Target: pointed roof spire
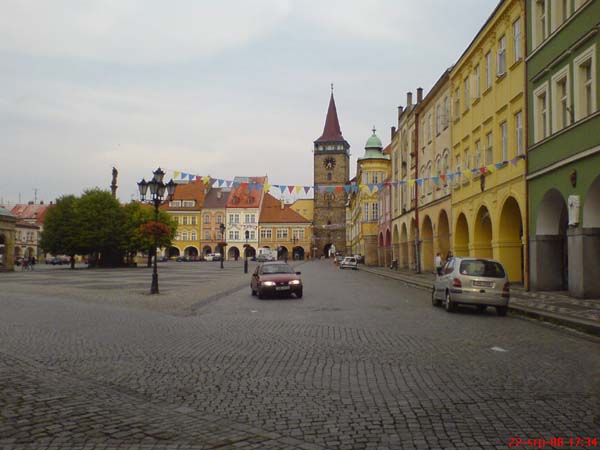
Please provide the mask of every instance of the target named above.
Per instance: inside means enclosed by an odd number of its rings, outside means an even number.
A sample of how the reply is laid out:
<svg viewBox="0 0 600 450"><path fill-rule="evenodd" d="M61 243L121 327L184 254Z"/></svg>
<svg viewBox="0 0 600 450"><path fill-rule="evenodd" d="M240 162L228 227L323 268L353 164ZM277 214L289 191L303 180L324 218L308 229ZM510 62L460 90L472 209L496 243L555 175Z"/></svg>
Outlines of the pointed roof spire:
<svg viewBox="0 0 600 450"><path fill-rule="evenodd" d="M331 93L329 105L324 128L322 135L314 142L346 142L342 134L338 118L337 113L335 102L333 94L333 82L331 85Z"/></svg>

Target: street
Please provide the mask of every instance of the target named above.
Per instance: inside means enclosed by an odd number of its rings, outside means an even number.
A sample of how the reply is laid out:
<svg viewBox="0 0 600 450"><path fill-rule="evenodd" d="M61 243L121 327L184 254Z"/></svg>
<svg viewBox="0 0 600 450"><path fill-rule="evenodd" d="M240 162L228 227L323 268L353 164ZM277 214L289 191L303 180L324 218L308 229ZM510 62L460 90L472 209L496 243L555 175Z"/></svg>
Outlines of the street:
<svg viewBox="0 0 600 450"><path fill-rule="evenodd" d="M533 439L548 441L542 448L569 448L548 443L554 438L600 438L600 353L596 340L548 325L514 317L498 317L492 307L482 314L464 307L453 315L431 305L430 293L360 271L339 270L326 260L299 263L304 285L304 298L258 300L250 295L249 275L243 275L241 263L226 262L222 272L216 263L167 263L159 266L161 295L149 296L150 273L149 269L97 270L52 269L0 275L0 447L8 449L143 448L171 449L222 448L358 449L363 448L504 448L522 438L521 448L533 448Z"/></svg>

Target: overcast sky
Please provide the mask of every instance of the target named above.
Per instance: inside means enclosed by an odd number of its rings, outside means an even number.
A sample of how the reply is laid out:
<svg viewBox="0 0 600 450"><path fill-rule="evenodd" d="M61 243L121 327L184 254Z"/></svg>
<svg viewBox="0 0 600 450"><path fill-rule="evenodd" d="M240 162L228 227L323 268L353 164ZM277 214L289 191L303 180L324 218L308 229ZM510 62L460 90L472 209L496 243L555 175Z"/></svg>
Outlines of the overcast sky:
<svg viewBox="0 0 600 450"><path fill-rule="evenodd" d="M226 0L212 1L190 0L0 0L0 202L32 201L37 188L37 199L46 202L96 186L108 189L113 165L119 169L119 198L125 202L138 196L136 182L159 166L168 170L167 177L175 170L228 179L238 175L268 175L270 183L312 185L312 143L322 133L332 82L342 131L351 146L352 173L374 124L385 146L390 142L390 127L396 124L396 108L406 103L406 93L422 86L426 93L446 68L455 62L496 6L498 0Z"/></svg>

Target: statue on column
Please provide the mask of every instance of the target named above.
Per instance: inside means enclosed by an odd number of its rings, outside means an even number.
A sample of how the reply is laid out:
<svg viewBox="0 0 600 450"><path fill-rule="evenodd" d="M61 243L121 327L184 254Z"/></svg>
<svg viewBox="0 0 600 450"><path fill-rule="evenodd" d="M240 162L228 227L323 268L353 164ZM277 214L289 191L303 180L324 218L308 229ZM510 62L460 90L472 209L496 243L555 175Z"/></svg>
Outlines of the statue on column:
<svg viewBox="0 0 600 450"><path fill-rule="evenodd" d="M116 198L117 184L118 171L113 165L112 171L112 175L111 190L113 198Z"/></svg>

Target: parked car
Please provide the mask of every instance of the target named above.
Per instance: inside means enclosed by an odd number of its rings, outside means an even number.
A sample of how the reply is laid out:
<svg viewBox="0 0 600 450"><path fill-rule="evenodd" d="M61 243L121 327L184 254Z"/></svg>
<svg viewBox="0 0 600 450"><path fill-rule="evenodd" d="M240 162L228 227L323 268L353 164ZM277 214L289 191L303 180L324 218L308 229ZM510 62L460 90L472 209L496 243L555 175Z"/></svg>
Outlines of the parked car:
<svg viewBox="0 0 600 450"><path fill-rule="evenodd" d="M55 256L46 261L47 264L56 265L61 265L64 263L69 263L67 262L69 261L65 262L63 258L56 256Z"/></svg>
<svg viewBox="0 0 600 450"><path fill-rule="evenodd" d="M188 258L184 256L180 256L176 258L176 262L187 262L188 260Z"/></svg>
<svg viewBox="0 0 600 450"><path fill-rule="evenodd" d="M355 259L356 257L357 263L364 263L364 256L360 254L358 254L354 255Z"/></svg>
<svg viewBox="0 0 600 450"><path fill-rule="evenodd" d="M336 255L334 261L336 265L338 265L343 261L344 257L345 256L340 255Z"/></svg>
<svg viewBox="0 0 600 450"><path fill-rule="evenodd" d="M300 276L301 272L295 272L293 268L283 261L264 262L259 265L254 272L251 279L251 289L252 295L257 295L260 300L267 295L289 295L294 294L298 298L303 297L303 285Z"/></svg>
<svg viewBox="0 0 600 450"><path fill-rule="evenodd" d="M458 304L476 305L480 310L485 310L489 306L495 307L498 315L503 316L507 314L510 295L510 285L506 271L500 262L491 259L467 257L453 257L444 266L442 275L435 278L432 294L432 305L437 306L443 304L447 312L453 312Z"/></svg>
<svg viewBox="0 0 600 450"><path fill-rule="evenodd" d="M342 269L346 268L350 268L354 270L358 270L358 263L355 257L348 256L343 259L340 263L339 267Z"/></svg>

